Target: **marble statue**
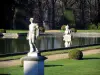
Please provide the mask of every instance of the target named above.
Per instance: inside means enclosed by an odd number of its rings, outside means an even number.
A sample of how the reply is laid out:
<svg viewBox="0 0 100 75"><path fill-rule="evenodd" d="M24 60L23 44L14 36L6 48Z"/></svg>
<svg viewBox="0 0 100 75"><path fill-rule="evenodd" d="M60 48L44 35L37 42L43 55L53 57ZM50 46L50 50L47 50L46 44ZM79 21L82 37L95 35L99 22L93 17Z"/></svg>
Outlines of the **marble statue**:
<svg viewBox="0 0 100 75"><path fill-rule="evenodd" d="M65 34L70 34L71 32L68 25L66 26L65 27Z"/></svg>
<svg viewBox="0 0 100 75"><path fill-rule="evenodd" d="M30 49L30 53L34 52L38 52L38 49L36 47L35 42L37 38L39 35L39 31L38 24L37 23L33 23L33 18L30 18L31 25L30 23L29 28L29 32L28 36Z"/></svg>
<svg viewBox="0 0 100 75"><path fill-rule="evenodd" d="M65 47L70 47L71 43L71 32L68 25L65 27L65 31L64 34L63 39L65 42Z"/></svg>
<svg viewBox="0 0 100 75"><path fill-rule="evenodd" d="M41 56L41 54L38 49L37 49L35 44L36 40L39 35L39 28L37 23L33 23L33 18L30 18L31 25L30 23L29 28L28 38L27 39L29 40L30 52L28 52L27 57L26 55L23 59L22 57L24 71L24 75L44 75L44 60L47 58L43 56Z"/></svg>

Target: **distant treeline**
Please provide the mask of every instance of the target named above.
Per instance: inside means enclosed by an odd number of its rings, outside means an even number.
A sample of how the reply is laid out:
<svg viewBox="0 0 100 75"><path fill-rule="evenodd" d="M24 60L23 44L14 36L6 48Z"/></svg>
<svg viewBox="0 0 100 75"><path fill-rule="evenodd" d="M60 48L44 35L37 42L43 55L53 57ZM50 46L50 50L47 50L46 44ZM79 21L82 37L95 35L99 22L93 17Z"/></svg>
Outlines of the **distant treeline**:
<svg viewBox="0 0 100 75"><path fill-rule="evenodd" d="M41 25L42 27L44 22L46 26L48 29L60 29L61 26L65 24L69 24L71 26L69 27L74 27L78 29L84 29L86 28L88 24L93 23L96 25L100 22L100 0L4 0L7 1L3 3L4 9L5 10L1 12L4 12L4 17L3 15L4 19L3 18L4 22L5 23L0 24L0 30L1 28L4 29L28 29L28 26L30 22L29 23L29 18L32 17L34 18L34 22L35 22L39 23L40 27Z"/></svg>

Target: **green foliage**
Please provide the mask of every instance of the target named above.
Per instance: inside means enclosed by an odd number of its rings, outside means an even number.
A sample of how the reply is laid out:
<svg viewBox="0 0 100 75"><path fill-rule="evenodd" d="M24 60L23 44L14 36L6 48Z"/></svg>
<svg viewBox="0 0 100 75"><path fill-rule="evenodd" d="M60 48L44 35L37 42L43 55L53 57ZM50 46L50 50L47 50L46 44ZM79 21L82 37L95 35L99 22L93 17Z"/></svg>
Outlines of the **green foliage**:
<svg viewBox="0 0 100 75"><path fill-rule="evenodd" d="M98 23L98 28L100 31L100 23Z"/></svg>
<svg viewBox="0 0 100 75"><path fill-rule="evenodd" d="M74 28L69 29L72 31L70 32L76 32L78 31Z"/></svg>
<svg viewBox="0 0 100 75"><path fill-rule="evenodd" d="M45 32L45 28L43 27L39 27L40 32Z"/></svg>
<svg viewBox="0 0 100 75"><path fill-rule="evenodd" d="M83 55L82 51L78 50L71 50L73 51L69 51L68 55L70 59L74 59L81 60L83 56Z"/></svg>
<svg viewBox="0 0 100 75"><path fill-rule="evenodd" d="M67 25L62 25L61 28L61 30L65 31L65 26Z"/></svg>
<svg viewBox="0 0 100 75"><path fill-rule="evenodd" d="M0 29L0 33L6 33L6 30L4 29Z"/></svg>
<svg viewBox="0 0 100 75"><path fill-rule="evenodd" d="M87 29L92 30L94 29L95 31L97 28L97 26L96 25L91 23L91 25L90 23L87 27Z"/></svg>
<svg viewBox="0 0 100 75"><path fill-rule="evenodd" d="M75 19L74 15L73 10L70 9L66 9L64 13L64 16L68 22L69 25L71 26L75 26Z"/></svg>

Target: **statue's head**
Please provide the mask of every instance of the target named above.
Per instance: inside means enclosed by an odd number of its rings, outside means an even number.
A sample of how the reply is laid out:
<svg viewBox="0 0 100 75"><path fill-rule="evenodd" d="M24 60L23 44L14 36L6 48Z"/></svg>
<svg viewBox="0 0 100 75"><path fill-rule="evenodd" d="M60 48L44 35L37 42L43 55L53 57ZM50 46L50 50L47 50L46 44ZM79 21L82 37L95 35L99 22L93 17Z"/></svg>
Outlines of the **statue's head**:
<svg viewBox="0 0 100 75"><path fill-rule="evenodd" d="M30 22L33 22L33 18L30 18Z"/></svg>
<svg viewBox="0 0 100 75"><path fill-rule="evenodd" d="M69 26L68 25L64 28L69 29Z"/></svg>

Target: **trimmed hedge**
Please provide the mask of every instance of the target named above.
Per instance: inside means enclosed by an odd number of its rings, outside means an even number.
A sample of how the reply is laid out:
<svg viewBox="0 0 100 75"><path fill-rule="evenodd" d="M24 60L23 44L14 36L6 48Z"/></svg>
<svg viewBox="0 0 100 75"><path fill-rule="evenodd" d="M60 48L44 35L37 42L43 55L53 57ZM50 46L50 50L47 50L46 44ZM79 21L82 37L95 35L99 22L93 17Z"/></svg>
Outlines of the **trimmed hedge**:
<svg viewBox="0 0 100 75"><path fill-rule="evenodd" d="M61 28L61 30L65 31L65 26L67 25L62 25Z"/></svg>
<svg viewBox="0 0 100 75"><path fill-rule="evenodd" d="M0 33L6 33L6 30L4 29L0 29Z"/></svg>
<svg viewBox="0 0 100 75"><path fill-rule="evenodd" d="M44 32L43 33L45 32L45 28L43 27L39 27L40 32Z"/></svg>
<svg viewBox="0 0 100 75"><path fill-rule="evenodd" d="M98 24L97 27L98 25L98 30L100 30L100 23L98 23Z"/></svg>
<svg viewBox="0 0 100 75"><path fill-rule="evenodd" d="M97 29L97 26L96 25L91 23L91 24L88 25L87 29L92 30L92 29L95 30Z"/></svg>
<svg viewBox="0 0 100 75"><path fill-rule="evenodd" d="M76 32L78 31L74 28L69 29L72 31L70 32Z"/></svg>
<svg viewBox="0 0 100 75"><path fill-rule="evenodd" d="M68 54L69 58L69 59L73 59L80 60L82 59L83 55L82 51L78 50L71 50L71 52L70 50Z"/></svg>

